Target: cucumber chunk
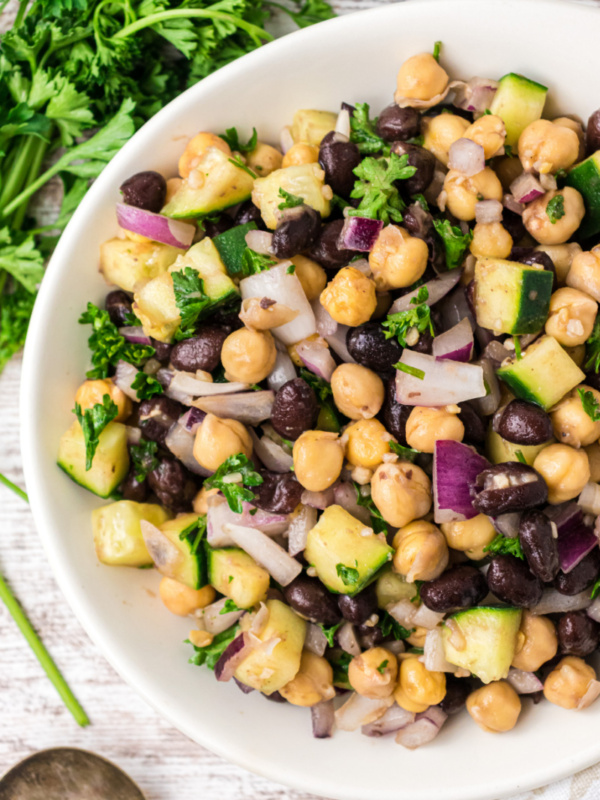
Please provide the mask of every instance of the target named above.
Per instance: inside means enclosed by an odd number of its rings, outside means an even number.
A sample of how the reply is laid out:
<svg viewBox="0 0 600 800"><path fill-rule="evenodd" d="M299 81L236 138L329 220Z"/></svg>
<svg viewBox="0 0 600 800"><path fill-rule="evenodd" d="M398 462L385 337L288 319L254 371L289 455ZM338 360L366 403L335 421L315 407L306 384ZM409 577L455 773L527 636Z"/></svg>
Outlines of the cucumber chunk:
<svg viewBox="0 0 600 800"><path fill-rule="evenodd" d="M377 579L375 586L378 604L378 608L386 609L388 605L397 603L401 600L406 599L412 600L417 594L417 585L408 581L401 575L386 567Z"/></svg>
<svg viewBox="0 0 600 800"><path fill-rule="evenodd" d="M265 599L270 582L270 577L268 572L256 563L252 557L240 549L234 548L225 548L219 549L207 548L208 556L208 574L210 584L220 593L232 599L239 608L250 608Z"/></svg>
<svg viewBox="0 0 600 800"><path fill-rule="evenodd" d="M247 247L246 240L246 235L249 231L258 229L256 223L252 221L245 224L236 226L225 232L216 236L212 240L226 268L227 272L230 276L242 276L242 257Z"/></svg>
<svg viewBox="0 0 600 800"><path fill-rule="evenodd" d="M450 663L468 670L485 684L506 678L514 657L522 613L521 609L509 607L486 607L482 606L459 612L450 616L442 627L442 639L446 658Z"/></svg>
<svg viewBox="0 0 600 800"><path fill-rule="evenodd" d="M566 395L571 390L585 379L585 375L553 337L544 334L525 350L520 361L515 358L505 360L497 372L498 376L508 385L517 397L539 405L547 411Z"/></svg>
<svg viewBox="0 0 600 800"><path fill-rule="evenodd" d="M183 254L185 250L154 242L136 242L125 239L114 238L103 243L100 247L100 270L108 283L114 284L125 291L133 293L135 284L139 281L151 279L166 272L169 266L173 264L179 254Z"/></svg>
<svg viewBox="0 0 600 800"><path fill-rule="evenodd" d="M208 584L207 558L204 541L197 541L197 532L181 538L184 531L202 519L201 515L190 513L178 515L179 516L160 525L159 529L167 544L167 548L153 547L146 541L156 567L163 574L193 589L199 589Z"/></svg>
<svg viewBox="0 0 600 800"><path fill-rule="evenodd" d="M519 74L509 73L500 79L498 88L490 106L491 113L498 116L504 121L506 129L506 145L515 146L522 132L528 125L542 117L548 88Z"/></svg>
<svg viewBox="0 0 600 800"><path fill-rule="evenodd" d="M600 232L600 151L598 151L572 168L567 175L566 184L578 190L583 198L586 210L584 218L577 233L578 238L583 240L596 235Z"/></svg>
<svg viewBox="0 0 600 800"><path fill-rule="evenodd" d="M60 440L57 463L75 482L102 498L108 498L126 477L129 469L129 457L127 443L127 430L125 425L111 421L100 434L99 441L90 470L86 470L86 452L84 435L79 423L76 419Z"/></svg>
<svg viewBox="0 0 600 800"><path fill-rule="evenodd" d="M521 445L512 443L506 440L493 430L490 424L487 436L486 445L486 454L488 458L493 464L497 464L512 461L518 461L517 452L522 453L526 463L532 465L538 454L554 440L538 445Z"/></svg>
<svg viewBox="0 0 600 800"><path fill-rule="evenodd" d="M309 205L323 217L328 217L331 211L330 200L332 193L325 190L325 174L319 164L311 163L292 166L276 170L263 178L259 178L255 181L252 197L254 203L260 210L263 221L268 228L274 230L282 213L278 206L282 203L282 198L279 193L280 188L292 194L303 198L305 204Z"/></svg>
<svg viewBox="0 0 600 800"><path fill-rule="evenodd" d="M137 567L152 565L153 561L144 542L140 524L142 519L158 527L170 518L170 513L157 504L146 504L123 500L92 510L92 524L96 553L99 561L105 565Z"/></svg>
<svg viewBox="0 0 600 800"><path fill-rule="evenodd" d="M352 596L361 591L383 565L391 560L394 550L386 544L384 537L377 535L362 522L355 518L339 505L332 505L326 509L315 526L309 531L304 556L315 569L320 580L333 592Z"/></svg>
<svg viewBox="0 0 600 800"><path fill-rule="evenodd" d="M496 334L504 333L522 335L536 332L544 327L548 314L554 276L552 272L497 258L478 258L474 275L475 285L474 303L478 325L491 330Z"/></svg>
<svg viewBox="0 0 600 800"><path fill-rule="evenodd" d="M265 626L259 635L260 640L265 643L273 639L280 640L273 646L265 644L264 648L259 646L242 661L235 673L236 679L248 686L269 695L283 687L295 677L298 671L306 633L306 622L288 606L278 600L267 600L266 605L269 612L269 617ZM240 623L241 630L248 630L251 624L250 616L245 614Z"/></svg>
<svg viewBox="0 0 600 800"><path fill-rule="evenodd" d="M326 134L335 129L337 118L337 114L333 112L307 109L301 109L295 112L291 129L292 137L295 143L304 142L318 146Z"/></svg>

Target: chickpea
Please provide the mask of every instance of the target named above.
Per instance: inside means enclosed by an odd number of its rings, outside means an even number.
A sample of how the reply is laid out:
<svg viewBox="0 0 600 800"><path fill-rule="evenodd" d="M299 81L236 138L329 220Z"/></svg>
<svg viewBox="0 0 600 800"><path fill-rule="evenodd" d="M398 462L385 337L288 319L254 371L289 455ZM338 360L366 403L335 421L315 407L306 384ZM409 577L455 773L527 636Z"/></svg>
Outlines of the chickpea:
<svg viewBox="0 0 600 800"><path fill-rule="evenodd" d="M402 65L397 76L397 89L395 95L395 101L401 105L411 105L411 103L402 103L402 99L412 99L420 101L429 101L445 91L449 80L448 75L435 58L429 53L420 53L406 60Z"/></svg>
<svg viewBox="0 0 600 800"><path fill-rule="evenodd" d="M319 149L316 145L303 142L298 142L289 149L283 157L282 166L283 168L300 165L314 163L318 163L319 153Z"/></svg>
<svg viewBox="0 0 600 800"><path fill-rule="evenodd" d="M596 442L584 449L588 456L590 469L590 481L596 483L600 482L600 442Z"/></svg>
<svg viewBox="0 0 600 800"><path fill-rule="evenodd" d="M208 413L202 422L196 433L193 450L194 457L200 466L215 472L221 464L230 456L242 453L249 457L252 453L252 441L248 432L244 425L236 420L220 418L210 413Z"/></svg>
<svg viewBox="0 0 600 800"><path fill-rule="evenodd" d="M488 555L483 549L491 543L496 536L496 532L489 518L485 515L480 514L470 519L446 523L442 523L440 527L450 548L464 552L473 560L480 560Z"/></svg>
<svg viewBox="0 0 600 800"><path fill-rule="evenodd" d="M421 278L426 268L428 259L428 248L423 240L412 236L403 228L392 224L382 229L369 256L369 262L378 291L408 287Z"/></svg>
<svg viewBox="0 0 600 800"><path fill-rule="evenodd" d="M505 192L510 192L510 187L516 178L523 173L523 168L519 159L515 157L500 157L494 163L494 169L502 185Z"/></svg>
<svg viewBox="0 0 600 800"><path fill-rule="evenodd" d="M493 157L503 148L506 136L506 129L503 121L499 116L488 114L481 117L469 126L462 137L472 140L483 147L486 160Z"/></svg>
<svg viewBox="0 0 600 800"><path fill-rule="evenodd" d="M594 422L584 410L582 401L577 389L573 389L558 405L556 405L550 413L554 434L558 441L563 444L570 445L578 449L592 444L600 438L600 422ZM596 401L600 403L600 391L585 385L580 385L581 390L591 392Z"/></svg>
<svg viewBox="0 0 600 800"><path fill-rule="evenodd" d="M376 469L371 481L371 492L373 501L387 523L396 527L404 526L428 513L432 504L430 480L421 468L409 462L396 462L398 463L382 464Z"/></svg>
<svg viewBox="0 0 600 800"><path fill-rule="evenodd" d="M338 478L342 469L344 456L342 443L336 433L323 431L306 431L295 441L293 449L293 457L295 476L304 488L310 491L320 492L330 487Z"/></svg>
<svg viewBox="0 0 600 800"><path fill-rule="evenodd" d="M252 330L259 331L267 331L285 324L291 321L297 317L299 312L283 304L271 301L267 298L265 303L265 298L253 297L243 300L239 317L246 327Z"/></svg>
<svg viewBox="0 0 600 800"><path fill-rule="evenodd" d="M585 450L577 450L565 444L551 444L539 453L534 461L533 466L543 477L548 487L548 499L551 504L558 504L577 497L590 478L590 471L588 458Z"/></svg>
<svg viewBox="0 0 600 800"><path fill-rule="evenodd" d="M365 651L360 655L353 658L348 667L348 679L351 685L357 693L363 696L374 699L389 697L394 690L398 671L398 663L395 655L383 647L375 647Z"/></svg>
<svg viewBox="0 0 600 800"><path fill-rule="evenodd" d="M165 204L169 203L173 197L179 190L183 183L183 179L178 177L174 177L167 180Z"/></svg>
<svg viewBox="0 0 600 800"><path fill-rule="evenodd" d="M542 244L560 244L566 242L578 228L585 213L584 203L580 193L571 187L567 186L560 190L550 191L527 205L523 213L523 222L528 233L538 242ZM547 210L548 203L557 195L562 195L564 202L564 215L553 223L548 215Z"/></svg>
<svg viewBox="0 0 600 800"><path fill-rule="evenodd" d="M446 694L446 678L444 672L428 671L417 656L411 656L401 659L399 673L399 680L394 695L397 704L409 711L421 712L431 705L436 705L442 701Z"/></svg>
<svg viewBox="0 0 600 800"><path fill-rule="evenodd" d="M584 292L568 287L557 289L551 297L549 309L549 315L545 325L545 332L552 336L563 346L571 347L583 344L587 341L592 331L598 310L598 303Z"/></svg>
<svg viewBox="0 0 600 800"><path fill-rule="evenodd" d="M467 177L455 170L450 170L445 177L444 188L447 194L446 206L451 213L460 220L469 221L475 219L476 213L475 208L478 201L488 199L502 201L503 193L502 186L499 179L490 167L486 168L472 177Z"/></svg>
<svg viewBox="0 0 600 800"><path fill-rule="evenodd" d="M331 379L331 387L335 403L339 410L352 420L371 419L378 413L383 404L385 392L382 380L375 372L361 365L349 363L343 363L334 370Z"/></svg>
<svg viewBox="0 0 600 800"><path fill-rule="evenodd" d="M597 245L590 251L579 252L574 255L570 268L566 276L566 284L571 287L578 289L586 293L599 303L600 301L600 246Z"/></svg>
<svg viewBox="0 0 600 800"><path fill-rule="evenodd" d="M296 266L295 273L299 280L306 296L309 301L317 299L327 284L327 276L325 271L319 264L304 256L298 255L292 257L290 261Z"/></svg>
<svg viewBox="0 0 600 800"><path fill-rule="evenodd" d="M247 166L261 177L265 177L274 171L282 167L282 153L272 146L258 141L256 148L246 155L246 160Z"/></svg>
<svg viewBox="0 0 600 800"><path fill-rule="evenodd" d="M464 435L464 426L458 416L461 409L457 406L448 406L440 408L415 406L411 412L406 423L406 439L409 446L422 452L433 453L435 448L435 441L440 440L452 440L462 442Z"/></svg>
<svg viewBox="0 0 600 800"><path fill-rule="evenodd" d="M496 222L490 223L477 223L473 230L473 238L470 246L470 250L473 255L477 257L483 257L500 258L505 259L509 256L513 246L513 240L511 236L501 223Z"/></svg>
<svg viewBox="0 0 600 800"><path fill-rule="evenodd" d="M179 161L178 168L180 176L183 178L189 177L190 173L198 164L201 157L207 149L211 147L219 149L229 157L231 156L231 150L227 142L215 134L207 132L200 132L189 141Z"/></svg>
<svg viewBox="0 0 600 800"><path fill-rule="evenodd" d="M208 499L213 496L219 493L218 488L208 489L204 485L194 498L193 503L193 509L195 513L204 515L208 513Z"/></svg>
<svg viewBox="0 0 600 800"><path fill-rule="evenodd" d="M568 128L576 133L579 141L579 151L575 162L578 162L584 159L586 154L585 147L585 135L582 123L575 118L565 117L560 117L553 120L552 122L556 125Z"/></svg>
<svg viewBox="0 0 600 800"><path fill-rule="evenodd" d="M417 520L399 529L394 537L393 544L396 550L393 560L393 569L405 577L409 583L418 580L430 581L440 576L448 564L449 558L448 548L444 537L440 530L432 523L421 520Z"/></svg>
<svg viewBox="0 0 600 800"><path fill-rule="evenodd" d="M206 647L213 643L214 638L213 634L206 631L200 630L192 630L188 635L190 642L197 647Z"/></svg>
<svg viewBox="0 0 600 800"><path fill-rule="evenodd" d="M272 370L276 359L276 349L273 337L269 331L255 331L244 327L233 332L226 338L222 346L221 359L225 372L225 377L230 381L240 381L246 383L258 383L266 378Z"/></svg>
<svg viewBox="0 0 600 800"><path fill-rule="evenodd" d="M442 164L447 167L449 159L449 151L452 144L459 139L464 137L466 130L470 127L468 121L462 117L451 113L443 113L430 118L426 117L422 118L422 128L424 136L423 147L433 153Z"/></svg>
<svg viewBox="0 0 600 800"><path fill-rule="evenodd" d="M409 643L414 647L422 649L424 647L425 639L430 630L421 626L415 626L412 633L406 640Z"/></svg>
<svg viewBox="0 0 600 800"><path fill-rule="evenodd" d="M541 252L545 252L551 259L555 268L558 285L564 285L573 261L576 255L582 252L581 246L576 243L566 243L568 244L550 245L538 245L535 250ZM573 288L579 288L583 291L588 291L578 285Z"/></svg>
<svg viewBox="0 0 600 800"><path fill-rule="evenodd" d="M118 412L115 421L122 422L130 416L132 409L132 402L114 383L109 377L105 379L91 380L86 380L77 390L75 397L75 402L81 406L82 410L91 409L97 404L102 404L104 395L109 395L110 399L117 405Z"/></svg>
<svg viewBox="0 0 600 800"><path fill-rule="evenodd" d="M528 125L520 135L518 143L518 153L525 172L554 173L561 169L566 169L577 161L579 150L579 139L576 133L568 128L549 121L540 119Z"/></svg>
<svg viewBox="0 0 600 800"><path fill-rule="evenodd" d="M336 322L349 326L358 326L368 321L375 310L377 302L375 284L372 280L354 267L349 266L339 270L320 295L320 301L322 305Z"/></svg>
<svg viewBox="0 0 600 800"><path fill-rule="evenodd" d="M521 711L521 701L516 691L505 681L495 681L476 690L469 695L466 705L468 713L484 731L496 733L509 731L515 726Z"/></svg>
<svg viewBox="0 0 600 800"><path fill-rule="evenodd" d="M182 616L188 616L198 609L204 608L215 600L216 593L213 587L208 585L198 590L194 590L183 584L169 577L162 577L159 587L159 592L161 599L168 610L177 615Z"/></svg>
<svg viewBox="0 0 600 800"><path fill-rule="evenodd" d="M346 457L351 466L369 469L375 469L383 460L383 456L390 452L389 441L390 437L382 423L375 419L364 419L349 425L343 434L346 440Z"/></svg>
<svg viewBox="0 0 600 800"><path fill-rule="evenodd" d="M305 649L302 653L299 671L292 680L279 690L281 695L289 702L294 705L306 707L313 706L322 701L332 699L335 695L335 690L333 686L333 670L329 663L326 659Z"/></svg>
<svg viewBox="0 0 600 800"><path fill-rule="evenodd" d="M538 616L524 609L522 616L519 633L518 632L516 651L511 665L518 669L529 672L535 672L545 663L556 656L558 648L558 641L554 625L551 620L544 616Z"/></svg>
<svg viewBox="0 0 600 800"><path fill-rule="evenodd" d="M585 695L591 682L596 680L596 673L593 667L587 664L583 659L573 656L568 656L563 658L546 678L543 691L545 698L554 704L566 709L577 709L580 702Z"/></svg>

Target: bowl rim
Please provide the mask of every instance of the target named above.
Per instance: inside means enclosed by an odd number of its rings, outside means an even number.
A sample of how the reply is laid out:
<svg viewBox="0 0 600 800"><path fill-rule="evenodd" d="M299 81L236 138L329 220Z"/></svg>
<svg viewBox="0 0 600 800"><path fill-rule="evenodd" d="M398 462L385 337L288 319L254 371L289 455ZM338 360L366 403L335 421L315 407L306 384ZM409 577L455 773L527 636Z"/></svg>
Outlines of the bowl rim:
<svg viewBox="0 0 600 800"><path fill-rule="evenodd" d="M497 14L499 6L517 6L517 0L451 0L405 0L350 13L288 34L266 44L218 70L181 93L144 124L112 159L83 199L62 235L47 267L47 272L34 307L24 351L20 395L21 449L24 475L35 525L54 576L73 613L101 654L127 684L176 729L206 749L251 772L294 789L329 797L339 797L345 800L365 800L353 787L340 787L309 770L305 771L302 784L288 774L275 758L259 757L241 746L221 739L212 740L207 726L199 730L182 723L171 709L168 692L156 690L145 676L138 673L124 656L109 643L102 624L95 617L94 608L83 601L85 592L62 562L53 541L52 527L45 519L41 486L44 482L44 472L36 461L37 446L31 422L35 415L34 388L36 384L36 346L42 345L44 334L40 324L50 293L50 283L59 264L67 256L80 221L105 189L113 183L113 177L144 137L152 137L152 127L202 93L205 87L214 88L232 81L246 69L284 53L290 38L311 40L315 29L335 28L341 36L346 28L355 28L357 17L401 18L405 6L425 5L447 9L450 3L459 6L488 4ZM489 788L482 786L446 788L445 800L496 800L551 783L592 765L600 759L600 742L561 760L554 757L548 766L531 773L516 786L508 769L506 778ZM519 7L549 6L569 8L570 13L580 15L584 24L586 17L597 23L597 7L585 4L585 0L518 0ZM419 793L414 800L434 800Z"/></svg>

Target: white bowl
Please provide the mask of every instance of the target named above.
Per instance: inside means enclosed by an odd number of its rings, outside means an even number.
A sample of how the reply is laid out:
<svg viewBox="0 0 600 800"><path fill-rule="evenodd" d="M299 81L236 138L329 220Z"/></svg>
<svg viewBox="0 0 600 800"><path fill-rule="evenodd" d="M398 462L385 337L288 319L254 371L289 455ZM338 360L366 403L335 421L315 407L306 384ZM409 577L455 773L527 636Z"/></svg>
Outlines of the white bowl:
<svg viewBox="0 0 600 800"><path fill-rule="evenodd" d="M502 797L553 781L600 760L600 704L578 714L544 703L534 707L527 700L516 730L500 737L481 732L466 713L452 719L434 744L411 753L393 742L340 732L328 741L313 740L309 710L268 702L256 692L245 697L233 683L217 684L211 671L189 665L190 646L183 644L191 624L169 614L156 597L157 573L104 567L96 562L90 528L90 511L102 502L72 483L54 464L59 437L72 421L73 395L88 366L87 328L76 323L88 300L100 303L108 289L97 271L99 243L116 233L115 204L120 183L135 171L152 168L172 175L186 139L200 129L219 131L233 124L249 131L254 124L264 140L278 141L279 132L298 108L338 109L341 101L369 101L376 112L391 101L397 70L405 58L443 41L442 61L452 77L498 77L513 70L550 85L550 113L557 109L586 117L598 104L600 81L595 72L599 13L595 9L547 0L428 0L393 5L348 16L290 35L230 65L186 92L145 125L112 161L89 192L62 237L47 272L33 316L26 348L22 390L22 447L27 484L35 520L57 580L84 628L116 670L177 728L202 745L252 771L304 791L345 800L475 800Z"/></svg>

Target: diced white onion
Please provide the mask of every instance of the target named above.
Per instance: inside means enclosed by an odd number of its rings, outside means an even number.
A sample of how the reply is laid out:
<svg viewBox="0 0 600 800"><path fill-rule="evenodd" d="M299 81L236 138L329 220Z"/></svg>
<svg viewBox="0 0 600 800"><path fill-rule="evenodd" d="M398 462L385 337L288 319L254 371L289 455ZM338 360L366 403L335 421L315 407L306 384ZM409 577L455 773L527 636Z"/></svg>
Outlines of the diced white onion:
<svg viewBox="0 0 600 800"><path fill-rule="evenodd" d="M237 420L246 425L254 426L270 418L275 396L272 390L238 393L220 396L204 397L193 402L193 406L207 413L211 413L224 418ZM226 384L212 384L216 386L228 385Z"/></svg>
<svg viewBox="0 0 600 800"><path fill-rule="evenodd" d="M348 731L353 731L378 719L395 703L393 697L374 699L365 697L356 693L352 693L349 698L335 713L335 719L337 727L341 730Z"/></svg>
<svg viewBox="0 0 600 800"><path fill-rule="evenodd" d="M400 370L396 374L396 395L398 402L405 405L437 407L454 404L486 396L482 366L447 360L438 360L432 356L405 349L399 363L422 373L422 378Z"/></svg>
<svg viewBox="0 0 600 800"><path fill-rule="evenodd" d="M272 253L272 240L273 234L267 231L253 230L249 230L245 237L245 241L248 248L260 254L269 255Z"/></svg>
<svg viewBox="0 0 600 800"><path fill-rule="evenodd" d="M348 109L342 109L339 113L336 122L335 129L336 133L340 134L348 138L350 137L350 117Z"/></svg>
<svg viewBox="0 0 600 800"><path fill-rule="evenodd" d="M578 505L582 507L585 512L596 516L600 515L600 484L589 482L583 489L577 501Z"/></svg>
<svg viewBox="0 0 600 800"><path fill-rule="evenodd" d="M468 177L472 177L485 169L485 155L483 147L470 139L464 138L459 138L450 145L448 166L450 170L455 170Z"/></svg>
<svg viewBox="0 0 600 800"><path fill-rule="evenodd" d="M215 635L229 629L247 612L243 609L224 613L222 613L228 598L224 597L206 607L195 612L199 628Z"/></svg>
<svg viewBox="0 0 600 800"><path fill-rule="evenodd" d="M302 572L302 565L288 554L283 548L259 530L238 525L229 524L225 526L225 532L229 534L236 545L245 551L267 570L272 577L282 586L286 586Z"/></svg>
<svg viewBox="0 0 600 800"><path fill-rule="evenodd" d="M414 721L415 717L415 713L406 710L395 704L388 709L379 719L374 722L362 726L361 733L366 736L377 737L385 735L396 731L404 727ZM386 643L386 650L388 648Z"/></svg>
<svg viewBox="0 0 600 800"><path fill-rule="evenodd" d="M428 632L425 638L423 655L421 658L427 670L437 672L443 672L456 673L457 666L451 664L446 660L441 631L439 628L434 628Z"/></svg>
<svg viewBox="0 0 600 800"><path fill-rule="evenodd" d="M302 341L296 345L296 352L303 363L312 373L326 381L330 382L333 372L337 366L327 346L317 341Z"/></svg>
<svg viewBox="0 0 600 800"><path fill-rule="evenodd" d="M328 645L328 642L321 628L317 625L312 623L308 623L304 645L306 649L319 656L323 656Z"/></svg>
<svg viewBox="0 0 600 800"><path fill-rule="evenodd" d="M337 640L341 648L346 652L353 656L360 655L361 651L360 645L357 637L355 631L353 624L349 622L345 622L339 630L337 634Z"/></svg>
<svg viewBox="0 0 600 800"><path fill-rule="evenodd" d="M586 609L591 605L592 601L590 595L590 591L586 590L571 596L562 594L554 589L545 590L541 600L537 605L529 610L536 615L542 615Z"/></svg>
<svg viewBox="0 0 600 800"><path fill-rule="evenodd" d="M297 377L296 368L289 355L286 351L277 350L277 354L275 364L267 380L268 385L270 389L277 391L286 383Z"/></svg>
<svg viewBox="0 0 600 800"><path fill-rule="evenodd" d="M475 208L476 218L476 222L484 224L489 223L501 223L502 219L503 207L501 202L491 199L477 202Z"/></svg>
<svg viewBox="0 0 600 800"><path fill-rule="evenodd" d="M282 446L266 436L259 438L251 427L249 431L253 441L254 447L254 452L268 470L281 474L289 473L293 465L293 458Z"/></svg>
<svg viewBox="0 0 600 800"><path fill-rule="evenodd" d="M529 694L534 693L543 689L543 682L532 672L528 672L514 668L510 668L506 681L513 687L518 694Z"/></svg>
<svg viewBox="0 0 600 800"><path fill-rule="evenodd" d="M309 506L301 505L300 510L293 513L290 519L290 524L287 531L288 543L288 551L291 556L295 556L302 552L305 548L309 531L317 524L317 510Z"/></svg>
<svg viewBox="0 0 600 800"><path fill-rule="evenodd" d="M510 184L510 192L517 202L525 204L531 202L544 194L544 189L534 175L523 172Z"/></svg>

